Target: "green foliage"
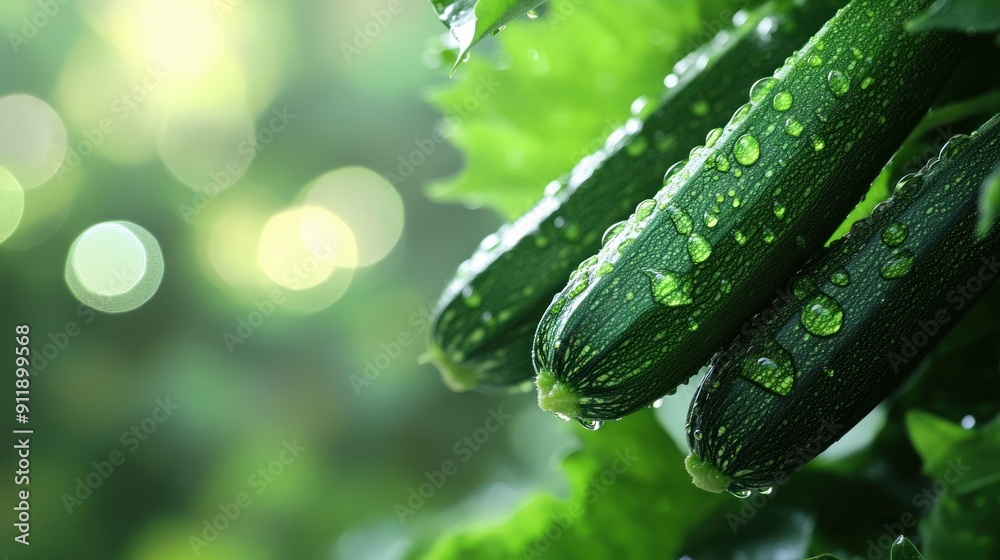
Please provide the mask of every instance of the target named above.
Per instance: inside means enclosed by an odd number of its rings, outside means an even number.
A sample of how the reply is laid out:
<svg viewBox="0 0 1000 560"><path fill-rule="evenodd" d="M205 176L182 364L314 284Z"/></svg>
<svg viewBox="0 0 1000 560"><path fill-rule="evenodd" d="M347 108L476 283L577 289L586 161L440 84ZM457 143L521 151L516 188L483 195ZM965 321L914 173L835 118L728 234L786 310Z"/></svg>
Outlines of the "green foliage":
<svg viewBox="0 0 1000 560"><path fill-rule="evenodd" d="M923 558L910 540L903 536L900 536L894 543L890 552L890 560L923 560Z"/></svg>
<svg viewBox="0 0 1000 560"><path fill-rule="evenodd" d="M723 503L732 498L706 494L692 485L682 465L683 455L659 426L651 413L647 412L606 426L597 432L586 434L587 446L566 458L563 468L570 482L573 495L565 502L545 494L531 499L505 524L452 534L439 541L423 558L427 560L466 558L505 560L511 558L678 558L686 534L698 526Z"/></svg>
<svg viewBox="0 0 1000 560"><path fill-rule="evenodd" d="M968 429L930 414L914 411L907 416L907 426L915 447L924 461L924 473L934 481L929 492L938 498L931 512L920 524L926 542L925 551L929 558L996 558L1000 551L1000 542L996 537L995 524L1000 511L1000 474L996 469L1000 456L1000 417L980 428Z"/></svg>
<svg viewBox="0 0 1000 560"><path fill-rule="evenodd" d="M937 28L944 28L957 29L962 31L971 30L979 32L994 32L1000 29L1000 12L997 8L995 0L939 0L930 7L926 13L913 20L909 26L911 30L921 30Z"/></svg>
<svg viewBox="0 0 1000 560"><path fill-rule="evenodd" d="M739 5L721 0L703 3L686 0L553 0L542 18L512 22L495 40L501 51L493 56L471 57L454 83L432 93L431 99L447 115L446 135L465 156L465 167L458 176L432 186L431 194L447 200L459 200L474 206L486 204L500 211L509 219L517 216L541 196L545 184L569 171L582 157L598 149L610 133L628 118L630 105L639 95L658 97L663 88L663 80L677 60L726 25ZM484 82L495 86L484 90Z"/></svg>
<svg viewBox="0 0 1000 560"><path fill-rule="evenodd" d="M979 231L980 235L985 236L993 225L1000 210L1000 162L996 167L989 178L983 183L980 202L980 214Z"/></svg>
<svg viewBox="0 0 1000 560"><path fill-rule="evenodd" d="M455 66L459 65L474 44L478 43L487 33L497 33L510 21L529 12L544 2L544 0L459 0L455 1L431 0L431 3L445 24L459 43L460 50Z"/></svg>

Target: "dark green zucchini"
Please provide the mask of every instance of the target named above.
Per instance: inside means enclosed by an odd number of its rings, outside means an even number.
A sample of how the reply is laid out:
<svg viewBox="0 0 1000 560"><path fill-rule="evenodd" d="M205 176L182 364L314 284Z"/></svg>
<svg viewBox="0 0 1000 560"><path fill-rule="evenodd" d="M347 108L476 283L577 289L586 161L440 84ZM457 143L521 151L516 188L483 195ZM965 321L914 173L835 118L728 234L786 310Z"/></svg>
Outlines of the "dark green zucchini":
<svg viewBox="0 0 1000 560"><path fill-rule="evenodd" d="M584 159L568 176L550 184L543 199L519 220L487 238L470 260L464 263L438 303L429 337L427 357L438 366L446 383L455 390L519 386L529 390L534 372L530 355L534 331L553 295L561 288L578 263L600 248L602 232L611 224L627 218L638 202L653 195L663 184L664 163L684 157L691 148L704 140L705 131L722 124L745 100L745 90L808 39L843 4L841 0L811 1L808 6L783 0L769 3L750 13L738 28L720 33L713 41L682 59L666 79L667 91L657 104L638 100L633 106L634 118L609 138L604 149Z"/></svg>
<svg viewBox="0 0 1000 560"><path fill-rule="evenodd" d="M711 133L705 146L693 150L687 164L675 166L656 198L640 203L625 227L575 273L547 311L538 328L534 350L540 406L563 417L574 417L591 426L635 412L670 392L708 362L712 354L738 332L741 322L766 303L816 249L825 243L934 100L962 52L963 38L951 32L907 33L903 25L929 5L931 0L900 2L853 0L773 76L758 81L750 91L750 102L736 113L725 129Z"/></svg>
<svg viewBox="0 0 1000 560"><path fill-rule="evenodd" d="M951 329L1000 273L1000 228L993 227L984 239L977 239L978 190L1000 159L1000 116L996 116L970 136L956 136L918 174L902 178L892 199L876 207L871 217L855 225L847 237L816 257L795 279L796 301L781 308L757 333L716 357L693 399L688 422L688 439L691 452L686 463L698 487L717 492L728 490L742 495L778 484L846 433L905 380L937 341Z"/></svg>

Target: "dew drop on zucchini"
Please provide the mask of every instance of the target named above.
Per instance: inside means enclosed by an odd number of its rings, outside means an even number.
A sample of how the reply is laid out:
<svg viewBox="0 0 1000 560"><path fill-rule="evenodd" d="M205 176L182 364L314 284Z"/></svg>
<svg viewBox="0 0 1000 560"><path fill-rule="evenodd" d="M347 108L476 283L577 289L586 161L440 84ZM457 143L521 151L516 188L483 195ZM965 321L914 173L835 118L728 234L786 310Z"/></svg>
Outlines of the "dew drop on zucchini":
<svg viewBox="0 0 1000 560"><path fill-rule="evenodd" d="M579 422L583 427L589 430L598 430L603 424L603 422L596 420L590 420L580 419Z"/></svg>
<svg viewBox="0 0 1000 560"><path fill-rule="evenodd" d="M890 280L900 278L906 276L912 268L914 259L913 253L908 250L903 250L889 259L881 268L880 273L883 278Z"/></svg>
<svg viewBox="0 0 1000 560"><path fill-rule="evenodd" d="M784 130L789 136L796 137L800 136L803 130L803 125L798 121L793 118L788 118L786 121Z"/></svg>
<svg viewBox="0 0 1000 560"><path fill-rule="evenodd" d="M757 385L779 396L785 396L791 391L794 381L795 373L791 355L781 345L773 340L758 347L751 348L741 369L742 376Z"/></svg>
<svg viewBox="0 0 1000 560"><path fill-rule="evenodd" d="M693 290L690 276L667 271L661 272L647 269L646 274L650 278L653 301L671 307L677 307L687 305L693 302L692 296Z"/></svg>
<svg viewBox="0 0 1000 560"><path fill-rule="evenodd" d="M771 89L777 84L778 80L773 77L766 77L760 79L751 86L750 93L750 102L754 105L758 104L764 100Z"/></svg>
<svg viewBox="0 0 1000 560"><path fill-rule="evenodd" d="M689 215L683 210L675 206L670 206L665 209L671 219L677 232L682 235L690 235L693 230L693 221Z"/></svg>
<svg viewBox="0 0 1000 560"><path fill-rule="evenodd" d="M775 110L782 112L786 111L792 107L792 95L788 92L784 91L775 95L772 101L772 105Z"/></svg>
<svg viewBox="0 0 1000 560"><path fill-rule="evenodd" d="M846 269L841 268L831 273L830 278L831 283L839 287L845 287L849 285L851 281L850 275Z"/></svg>
<svg viewBox="0 0 1000 560"><path fill-rule="evenodd" d="M625 227L627 221L620 221L610 226L604 233L602 237L602 245L606 245L608 243L618 235Z"/></svg>
<svg viewBox="0 0 1000 560"><path fill-rule="evenodd" d="M755 164L760 155L760 146L757 140L753 135L745 134L738 138L733 149L734 156L738 163L744 166L749 166Z"/></svg>
<svg viewBox="0 0 1000 560"><path fill-rule="evenodd" d="M743 499L749 498L751 494L751 490L741 490L737 491L730 491L730 494L738 498Z"/></svg>
<svg viewBox="0 0 1000 560"><path fill-rule="evenodd" d="M718 223L718 218L715 214L710 212L706 212L704 216L704 222L707 228L714 228Z"/></svg>
<svg viewBox="0 0 1000 560"><path fill-rule="evenodd" d="M882 233L882 239L885 244L890 247L896 247L903 243L906 239L908 234L908 230L906 225L898 222L889 225Z"/></svg>
<svg viewBox="0 0 1000 560"><path fill-rule="evenodd" d="M818 336L831 336L840 331L843 321L843 310L838 302L827 295L820 293L815 296L804 305L801 312L801 324L811 334Z"/></svg>
<svg viewBox="0 0 1000 560"><path fill-rule="evenodd" d="M712 250L710 243L703 237L697 234L693 234L688 240L688 249L689 255L694 263L700 263L705 261L711 256Z"/></svg>
<svg viewBox="0 0 1000 560"><path fill-rule="evenodd" d="M839 97L844 95L849 91L850 85L850 79L837 70L832 70L828 73L827 82L830 89L834 94Z"/></svg>
<svg viewBox="0 0 1000 560"><path fill-rule="evenodd" d="M651 216L656 206L656 202L652 199L647 199L640 203L637 207L635 212L635 216L638 221L643 221Z"/></svg>

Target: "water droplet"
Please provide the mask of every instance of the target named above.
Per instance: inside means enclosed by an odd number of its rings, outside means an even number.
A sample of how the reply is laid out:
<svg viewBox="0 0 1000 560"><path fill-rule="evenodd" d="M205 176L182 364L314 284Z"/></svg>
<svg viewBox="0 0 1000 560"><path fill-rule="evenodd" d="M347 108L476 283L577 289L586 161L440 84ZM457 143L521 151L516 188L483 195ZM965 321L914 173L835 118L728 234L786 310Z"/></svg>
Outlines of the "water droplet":
<svg viewBox="0 0 1000 560"><path fill-rule="evenodd" d="M471 308L475 308L479 306L481 302L481 295L475 292L471 286L467 286L462 290L462 294L464 301L467 306Z"/></svg>
<svg viewBox="0 0 1000 560"><path fill-rule="evenodd" d="M538 11L536 9L532 9L527 12L527 17L530 19L536 19L540 16L539 15Z"/></svg>
<svg viewBox="0 0 1000 560"><path fill-rule="evenodd" d="M913 172L902 177L897 184L895 191L896 194L908 197L914 196L921 192L923 185L923 178Z"/></svg>
<svg viewBox="0 0 1000 560"><path fill-rule="evenodd" d="M785 396L790 392L794 384L795 372L791 355L779 344L775 341L771 340L755 346L750 349L741 369L741 375L755 384L780 396Z"/></svg>
<svg viewBox="0 0 1000 560"><path fill-rule="evenodd" d="M751 490L741 490L737 491L731 491L730 494L738 498L743 499L749 498L751 494Z"/></svg>
<svg viewBox="0 0 1000 560"><path fill-rule="evenodd" d="M912 268L914 260L914 254L908 250L903 250L888 260L882 267L880 271L881 276L886 279L896 279L907 275Z"/></svg>
<svg viewBox="0 0 1000 560"><path fill-rule="evenodd" d="M670 206L665 209L665 211L670 217L674 225L677 232L682 235L690 235L693 230L693 221L689 215L683 210L675 206Z"/></svg>
<svg viewBox="0 0 1000 560"><path fill-rule="evenodd" d="M608 243L620 233L625 227L628 222L624 220L610 226L604 233L602 237L602 245L606 245Z"/></svg>
<svg viewBox="0 0 1000 560"><path fill-rule="evenodd" d="M654 401L652 405L654 409L658 409L662 406L664 402L664 398L659 398Z"/></svg>
<svg viewBox="0 0 1000 560"><path fill-rule="evenodd" d="M779 201L775 201L773 206L773 210L775 215L778 219L783 219L785 215L786 211L786 207Z"/></svg>
<svg viewBox="0 0 1000 560"><path fill-rule="evenodd" d="M735 158L741 165L748 166L753 165L758 159L760 155L760 147L758 141L751 135L744 133L736 142L733 149Z"/></svg>
<svg viewBox="0 0 1000 560"><path fill-rule="evenodd" d="M698 331L697 330L699 326L697 320L692 317L688 317L688 330L692 332Z"/></svg>
<svg viewBox="0 0 1000 560"><path fill-rule="evenodd" d="M939 155L939 159L944 160L953 158L963 151L971 142L971 138L969 136L960 134L953 137L948 141L940 151Z"/></svg>
<svg viewBox="0 0 1000 560"><path fill-rule="evenodd" d="M614 267L611 263L605 262L600 265L597 269L596 274L598 278L614 271Z"/></svg>
<svg viewBox="0 0 1000 560"><path fill-rule="evenodd" d="M801 313L801 322L804 328L810 333L817 336L830 336L840 331L843 321L843 311L840 305L834 299L820 292L810 300L804 304Z"/></svg>
<svg viewBox="0 0 1000 560"><path fill-rule="evenodd" d="M787 92L780 92L774 96L772 103L774 109L778 111L786 111L792 107L792 95Z"/></svg>
<svg viewBox="0 0 1000 560"><path fill-rule="evenodd" d="M715 168L720 172L725 173L730 170L730 163L727 157L723 154L717 154L715 161Z"/></svg>
<svg viewBox="0 0 1000 560"><path fill-rule="evenodd" d="M760 489L759 488L759 493L763 495L770 495L773 491L773 487L765 487Z"/></svg>
<svg viewBox="0 0 1000 560"><path fill-rule="evenodd" d="M740 231L735 231L733 235L738 244L742 246L746 244L747 240L746 236Z"/></svg>
<svg viewBox="0 0 1000 560"><path fill-rule="evenodd" d="M501 26L495 29L491 32L491 35L495 36L505 29L506 25L501 25Z"/></svg>
<svg viewBox="0 0 1000 560"><path fill-rule="evenodd" d="M714 213L707 212L704 216L704 222L707 228L714 228L718 223L718 218Z"/></svg>
<svg viewBox="0 0 1000 560"><path fill-rule="evenodd" d="M603 422L596 420L578 419L579 423L585 428L589 430L598 430L603 424Z"/></svg>
<svg viewBox="0 0 1000 560"><path fill-rule="evenodd" d="M685 159L675 163L667 170L664 176L664 186L675 176L681 171L686 164L688 160Z"/></svg>
<svg viewBox="0 0 1000 560"><path fill-rule="evenodd" d="M708 134L706 138L705 145L706 148L712 148L721 136L723 132L723 128L716 128L711 130Z"/></svg>
<svg viewBox="0 0 1000 560"><path fill-rule="evenodd" d="M908 233L908 229L906 225L898 222L891 224L883 231L882 236L883 242L890 247L895 247L900 245L906 240Z"/></svg>
<svg viewBox="0 0 1000 560"><path fill-rule="evenodd" d="M700 441L703 439L703 434L701 430L695 430L693 434L695 440Z"/></svg>
<svg viewBox="0 0 1000 560"><path fill-rule="evenodd" d="M847 270L843 268L839 268L833 272L830 276L830 281L835 285L841 287L845 287L849 285L851 281L850 275Z"/></svg>
<svg viewBox="0 0 1000 560"><path fill-rule="evenodd" d="M838 97L845 95L849 91L850 85L850 79L837 70L831 70L828 74L827 79L828 85L831 91Z"/></svg>
<svg viewBox="0 0 1000 560"><path fill-rule="evenodd" d="M743 120L749 112L751 106L749 103L743 105L736 110L731 118L730 123L731 125L736 124Z"/></svg>
<svg viewBox="0 0 1000 560"><path fill-rule="evenodd" d="M636 208L635 215L637 221L643 221L650 217L656 207L656 202L652 199L647 199L640 203Z"/></svg>
<svg viewBox="0 0 1000 560"><path fill-rule="evenodd" d="M863 79L860 85L861 89L864 90L871 86L874 81L874 79L870 76Z"/></svg>
<svg viewBox="0 0 1000 560"><path fill-rule="evenodd" d="M804 128L802 124L793 118L788 118L786 121L784 131L789 135L793 137L799 137L801 134Z"/></svg>
<svg viewBox="0 0 1000 560"><path fill-rule="evenodd" d="M812 145L815 151L819 152L825 148L825 143L822 138L816 136L812 137Z"/></svg>
<svg viewBox="0 0 1000 560"><path fill-rule="evenodd" d="M760 79L752 85L750 92L750 103L756 105L763 101L766 97L769 91L777 84L778 80L773 77L766 77Z"/></svg>
<svg viewBox="0 0 1000 560"><path fill-rule="evenodd" d="M697 234L693 234L688 240L688 251L691 258L694 263L699 263L703 262L709 258L712 252L711 244L703 237Z"/></svg>
<svg viewBox="0 0 1000 560"><path fill-rule="evenodd" d="M653 300L669 307L677 307L693 303L692 295L693 291L691 277L667 271L661 272L647 269L646 274L650 278Z"/></svg>
<svg viewBox="0 0 1000 560"><path fill-rule="evenodd" d="M774 242L776 238L776 234L772 229L765 225L762 229L764 241L769 244Z"/></svg>

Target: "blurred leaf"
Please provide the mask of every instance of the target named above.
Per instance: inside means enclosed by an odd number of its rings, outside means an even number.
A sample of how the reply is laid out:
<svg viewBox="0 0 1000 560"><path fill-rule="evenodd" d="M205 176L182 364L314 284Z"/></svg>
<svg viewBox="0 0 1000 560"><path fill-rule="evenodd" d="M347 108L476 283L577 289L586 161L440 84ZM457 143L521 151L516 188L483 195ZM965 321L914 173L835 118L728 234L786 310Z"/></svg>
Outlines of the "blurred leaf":
<svg viewBox="0 0 1000 560"><path fill-rule="evenodd" d="M982 427L969 430L926 413L914 411L907 416L907 425L915 446L923 459L925 473L936 480L914 499L914 503L934 504L928 516L921 521L920 528L925 541L924 550L928 560L959 558L966 560L996 558L1000 555L1000 544L996 536L996 520L1000 513L1000 474L995 470L1000 458L1000 417Z"/></svg>
<svg viewBox="0 0 1000 560"><path fill-rule="evenodd" d="M601 147L608 136L628 118L631 103L641 95L657 96L664 86L662 81L677 60L713 35L709 32L693 37L704 26L706 31L729 26L735 6L721 0L703 3L692 0L622 0L615 2L553 0L540 19L514 21L497 37L501 52L493 59L472 57L455 82L431 94L433 102L446 115L445 135L465 156L465 168L455 177L430 187L432 195L475 205L488 204L513 219L539 198L545 185L570 170L583 157Z"/></svg>
<svg viewBox="0 0 1000 560"><path fill-rule="evenodd" d="M947 483L950 492L964 493L1000 481L1000 473L994 467L1000 463L1000 418L978 429L971 430L928 413L915 410L906 415L906 424L915 448L924 461L924 472L930 477Z"/></svg>
<svg viewBox="0 0 1000 560"><path fill-rule="evenodd" d="M548 495L537 496L528 502L506 524L490 527L479 527L445 536L422 558L433 560L469 558L505 560L509 558L661 558L678 557L685 535L705 520L731 497L705 493L692 485L683 465L683 455L659 426L650 412L633 415L622 421L610 423L599 431L585 433L586 447L568 457L563 465L572 489L572 496L564 503Z"/></svg>
<svg viewBox="0 0 1000 560"><path fill-rule="evenodd" d="M455 68L461 63L473 45L477 43L488 33L498 33L508 22L529 12L544 2L544 0L431 0L432 5L458 42L460 49Z"/></svg>
<svg viewBox="0 0 1000 560"><path fill-rule="evenodd" d="M980 236L985 236L993 225L1000 210L1000 163L998 163L991 174L982 185L980 204L980 211L979 232Z"/></svg>
<svg viewBox="0 0 1000 560"><path fill-rule="evenodd" d="M893 544L890 553L890 560L923 560L923 558L913 544L904 536L900 536Z"/></svg>
<svg viewBox="0 0 1000 560"><path fill-rule="evenodd" d="M839 558L838 557L831 554L821 554L821 555L810 558L806 560L839 560Z"/></svg>
<svg viewBox="0 0 1000 560"><path fill-rule="evenodd" d="M940 28L957 29L962 31L973 30L980 32L991 32L1000 30L1000 10L997 9L996 0L937 0L925 13L911 21L907 27L912 31Z"/></svg>

